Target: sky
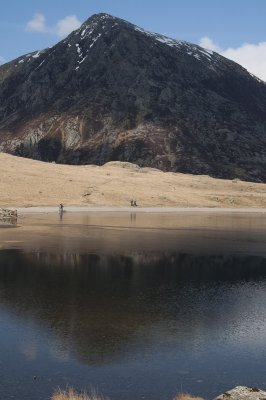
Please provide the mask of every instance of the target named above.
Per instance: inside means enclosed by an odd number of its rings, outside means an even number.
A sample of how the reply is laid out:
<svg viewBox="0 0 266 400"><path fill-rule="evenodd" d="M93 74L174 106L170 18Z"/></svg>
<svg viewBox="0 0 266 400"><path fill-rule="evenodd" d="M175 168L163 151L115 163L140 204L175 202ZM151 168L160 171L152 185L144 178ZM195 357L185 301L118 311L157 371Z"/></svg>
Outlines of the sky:
<svg viewBox="0 0 266 400"><path fill-rule="evenodd" d="M24 54L56 44L93 14L103 12L125 19L149 31L160 33L178 40L185 40L215 51L241 64L253 74L266 81L266 0L8 0L0 0L1 7L0 20L0 63L4 63Z"/></svg>

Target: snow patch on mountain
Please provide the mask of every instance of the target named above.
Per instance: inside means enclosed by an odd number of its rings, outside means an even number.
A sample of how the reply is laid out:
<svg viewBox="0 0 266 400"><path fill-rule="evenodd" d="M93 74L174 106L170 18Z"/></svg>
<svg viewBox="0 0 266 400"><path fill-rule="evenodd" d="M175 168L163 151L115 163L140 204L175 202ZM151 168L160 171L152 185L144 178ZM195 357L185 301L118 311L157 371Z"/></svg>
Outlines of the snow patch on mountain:
<svg viewBox="0 0 266 400"><path fill-rule="evenodd" d="M76 45L77 52L79 57L82 57L82 52L80 48L78 42Z"/></svg>
<svg viewBox="0 0 266 400"><path fill-rule="evenodd" d="M200 47L201 46L194 45L190 43L189 42L176 40L160 34L147 31L139 27L135 26L134 27L135 31L139 32L148 36L159 42L171 47L180 49L185 48L187 52L187 54L192 56L197 59L201 61L202 57L206 59L206 57L209 61L213 61L213 56L214 52Z"/></svg>
<svg viewBox="0 0 266 400"><path fill-rule="evenodd" d="M90 48L92 48L96 42L101 36L101 33L99 33L96 37L92 39L92 44L91 42Z"/></svg>
<svg viewBox="0 0 266 400"><path fill-rule="evenodd" d="M42 51L38 51L32 55L32 58L38 58L40 56L41 52Z"/></svg>

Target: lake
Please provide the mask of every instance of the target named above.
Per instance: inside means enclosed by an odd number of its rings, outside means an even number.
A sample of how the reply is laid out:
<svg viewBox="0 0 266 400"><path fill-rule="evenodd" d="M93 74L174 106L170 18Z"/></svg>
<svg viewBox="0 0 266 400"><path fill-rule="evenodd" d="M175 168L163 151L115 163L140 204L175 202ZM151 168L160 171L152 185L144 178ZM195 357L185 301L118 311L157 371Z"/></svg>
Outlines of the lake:
<svg viewBox="0 0 266 400"><path fill-rule="evenodd" d="M250 385L266 389L266 214L253 214L204 212L148 214L134 213L67 213L61 217L56 214L25 215L20 218L17 228L0 230L0 398L27 400L48 399L55 388L72 386L78 389L95 389L114 400L135 400L140 399L171 400L175 394L181 391L203 396L208 400L237 385Z"/></svg>

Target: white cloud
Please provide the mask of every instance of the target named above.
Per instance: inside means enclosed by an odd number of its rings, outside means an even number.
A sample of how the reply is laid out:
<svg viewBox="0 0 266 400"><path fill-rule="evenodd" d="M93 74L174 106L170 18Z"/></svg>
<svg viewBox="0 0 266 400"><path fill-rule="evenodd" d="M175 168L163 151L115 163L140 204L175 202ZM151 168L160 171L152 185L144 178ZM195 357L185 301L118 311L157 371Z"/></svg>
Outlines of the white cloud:
<svg viewBox="0 0 266 400"><path fill-rule="evenodd" d="M244 66L247 70L261 79L266 81L266 42L262 42L257 44L244 44L238 48L230 48L223 52L224 56Z"/></svg>
<svg viewBox="0 0 266 400"><path fill-rule="evenodd" d="M0 65L5 63L6 61L4 57L0 56Z"/></svg>
<svg viewBox="0 0 266 400"><path fill-rule="evenodd" d="M63 37L65 36L74 30L80 27L81 23L75 15L69 15L71 16L66 16L65 18L60 20L57 22L55 30L57 35L61 37Z"/></svg>
<svg viewBox="0 0 266 400"><path fill-rule="evenodd" d="M31 20L26 24L26 29L27 31L31 31L43 33L49 32L50 30L46 25L46 20L44 15L39 13L37 14L35 14Z"/></svg>
<svg viewBox="0 0 266 400"><path fill-rule="evenodd" d="M55 25L50 27L46 23L46 19L44 15L40 13L35 14L31 20L27 22L25 29L30 32L47 33L54 34L60 37L64 37L66 36L81 25L81 23L75 15L66 16L66 17L58 21Z"/></svg>
<svg viewBox="0 0 266 400"><path fill-rule="evenodd" d="M250 72L258 77L266 82L266 42L261 42L257 44L244 43L240 47L223 49L218 45L214 41L208 37L204 37L199 42L200 46L207 48L207 49L215 51L232 60L243 66L245 68Z"/></svg>
<svg viewBox="0 0 266 400"><path fill-rule="evenodd" d="M222 50L211 38L207 37L204 37L200 39L199 45L204 48L220 53L222 52Z"/></svg>

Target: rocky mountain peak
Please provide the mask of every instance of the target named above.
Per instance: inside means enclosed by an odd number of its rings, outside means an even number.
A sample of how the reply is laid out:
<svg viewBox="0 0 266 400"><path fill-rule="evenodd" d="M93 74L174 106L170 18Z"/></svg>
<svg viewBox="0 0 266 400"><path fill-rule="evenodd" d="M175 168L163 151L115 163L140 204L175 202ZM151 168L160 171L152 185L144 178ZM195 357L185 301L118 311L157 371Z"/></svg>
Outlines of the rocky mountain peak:
<svg viewBox="0 0 266 400"><path fill-rule="evenodd" d="M86 38L91 36L95 31L99 33L100 32L107 34L108 34L111 29L116 26L118 26L121 24L125 25L127 23L126 22L118 18L112 16L108 14L100 13L99 14L95 14L93 15L87 20L82 24L80 28L70 34L70 37L74 35L75 36L79 36L83 40Z"/></svg>
<svg viewBox="0 0 266 400"><path fill-rule="evenodd" d="M211 61L214 53L213 51L207 50L197 45L184 41L176 40L168 37L161 34L147 31L139 27L124 20L105 13L99 13L91 16L88 20L83 23L81 27L72 33L69 37L80 37L82 41L89 37L93 40L93 44L103 35L107 36L111 34L110 30L114 30L118 33L122 30L128 31L131 36L135 35L143 40L145 37L150 39L151 44L163 45L171 47L175 49L180 49L188 54L188 55L193 56L199 60L202 58Z"/></svg>
<svg viewBox="0 0 266 400"><path fill-rule="evenodd" d="M0 150L28 157L64 163L84 164L89 163L102 164L111 160L126 161L167 170L211 175L217 177L265 181L266 171L266 85L250 74L241 66L217 54L194 44L169 38L160 34L146 31L126 21L107 14L96 14L83 23L81 27L53 47L28 54L0 67Z"/></svg>

